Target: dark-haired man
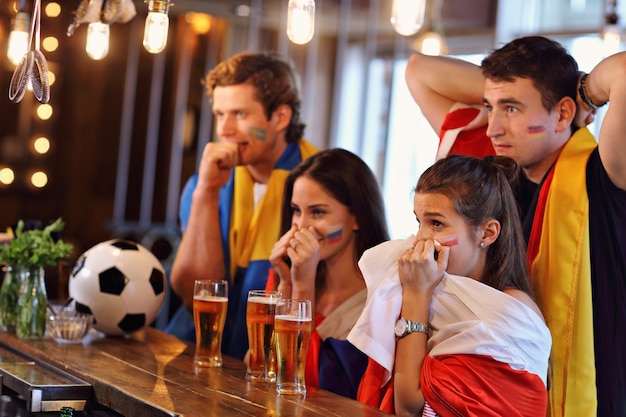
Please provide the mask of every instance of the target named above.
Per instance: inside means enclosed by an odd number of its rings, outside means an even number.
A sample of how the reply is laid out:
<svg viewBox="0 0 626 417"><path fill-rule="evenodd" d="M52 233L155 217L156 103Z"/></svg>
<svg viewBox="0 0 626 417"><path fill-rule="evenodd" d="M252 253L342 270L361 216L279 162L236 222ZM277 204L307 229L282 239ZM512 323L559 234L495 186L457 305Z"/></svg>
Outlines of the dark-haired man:
<svg viewBox="0 0 626 417"><path fill-rule="evenodd" d="M454 101L483 105L488 125L475 132L490 139L496 154L512 157L524 170L524 186L520 195L534 290L553 337L552 362L549 377L551 416L622 416L626 415L626 279L626 149L624 135L626 128L626 52L605 58L588 74L580 73L576 62L559 43L541 36L528 36L511 41L485 58L480 67L447 57L427 57L418 53L411 57L407 71L407 81L413 95L433 127L439 131ZM610 101L597 142L584 126L592 121L597 109Z"/></svg>

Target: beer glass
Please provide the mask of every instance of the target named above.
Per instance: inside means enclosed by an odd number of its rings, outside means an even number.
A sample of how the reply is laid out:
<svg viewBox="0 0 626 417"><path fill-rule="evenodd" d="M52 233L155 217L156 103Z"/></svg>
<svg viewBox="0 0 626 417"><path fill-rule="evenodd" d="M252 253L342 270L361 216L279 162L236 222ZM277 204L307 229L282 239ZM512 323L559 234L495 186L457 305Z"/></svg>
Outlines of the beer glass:
<svg viewBox="0 0 626 417"><path fill-rule="evenodd" d="M306 394L305 375L305 366L312 326L311 300L280 299L277 304L275 316L275 325L274 330L276 347L277 361L276 389L278 394Z"/></svg>
<svg viewBox="0 0 626 417"><path fill-rule="evenodd" d="M260 290L252 290L248 293L246 317L249 347L250 351L249 362L246 375L246 379L251 381L266 382L275 382L275 352L273 340L274 328L274 321L276 305L282 294L278 291Z"/></svg>
<svg viewBox="0 0 626 417"><path fill-rule="evenodd" d="M228 282L225 280L196 280L194 287L193 309L196 338L196 346L194 362L196 366L203 367L222 367L221 343L227 311L228 299Z"/></svg>

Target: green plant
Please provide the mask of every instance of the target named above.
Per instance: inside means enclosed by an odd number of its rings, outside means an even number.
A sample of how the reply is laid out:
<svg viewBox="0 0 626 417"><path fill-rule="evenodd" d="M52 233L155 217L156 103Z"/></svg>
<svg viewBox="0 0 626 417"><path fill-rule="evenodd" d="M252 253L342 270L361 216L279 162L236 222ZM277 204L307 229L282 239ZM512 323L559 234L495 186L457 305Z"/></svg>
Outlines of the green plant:
<svg viewBox="0 0 626 417"><path fill-rule="evenodd" d="M44 267L56 265L59 259L68 256L73 248L72 244L65 243L60 239L55 241L52 234L61 231L65 225L60 217L53 223L40 230L24 230L24 222L20 220L16 228L14 237L5 244L0 246L0 263L6 263L10 268L0 291L0 323L8 329L15 325L17 336L21 338L40 338L44 336L46 320L47 299L44 276Z"/></svg>
<svg viewBox="0 0 626 417"><path fill-rule="evenodd" d="M24 222L20 220L15 231L15 237L6 244L0 246L0 261L14 267L36 268L55 265L59 259L66 257L70 254L73 248L73 244L65 243L60 239L56 241L52 238L52 233L61 231L64 227L64 223L60 217L55 222L47 226L41 230L32 230L24 231Z"/></svg>

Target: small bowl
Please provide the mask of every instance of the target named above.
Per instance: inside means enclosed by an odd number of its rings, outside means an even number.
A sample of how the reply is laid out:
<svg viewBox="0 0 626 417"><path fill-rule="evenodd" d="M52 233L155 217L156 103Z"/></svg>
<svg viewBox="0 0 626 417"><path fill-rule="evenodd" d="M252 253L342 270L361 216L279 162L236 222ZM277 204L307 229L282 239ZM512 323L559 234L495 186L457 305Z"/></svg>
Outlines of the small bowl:
<svg viewBox="0 0 626 417"><path fill-rule="evenodd" d="M68 344L77 343L81 343L83 339L89 331L93 321L92 315L79 313L75 311L61 311L54 315L50 315L48 318L50 326L50 335L56 342Z"/></svg>

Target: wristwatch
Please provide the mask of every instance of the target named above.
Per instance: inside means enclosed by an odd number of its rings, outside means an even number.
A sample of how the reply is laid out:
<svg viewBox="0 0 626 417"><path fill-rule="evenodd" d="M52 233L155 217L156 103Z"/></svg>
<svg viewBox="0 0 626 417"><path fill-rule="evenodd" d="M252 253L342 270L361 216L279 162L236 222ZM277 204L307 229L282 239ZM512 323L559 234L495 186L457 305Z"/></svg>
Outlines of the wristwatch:
<svg viewBox="0 0 626 417"><path fill-rule="evenodd" d="M412 321L405 318L401 318L396 322L394 330L396 337L400 338L414 332L419 332L424 333L428 335L430 330L428 324L417 322Z"/></svg>

